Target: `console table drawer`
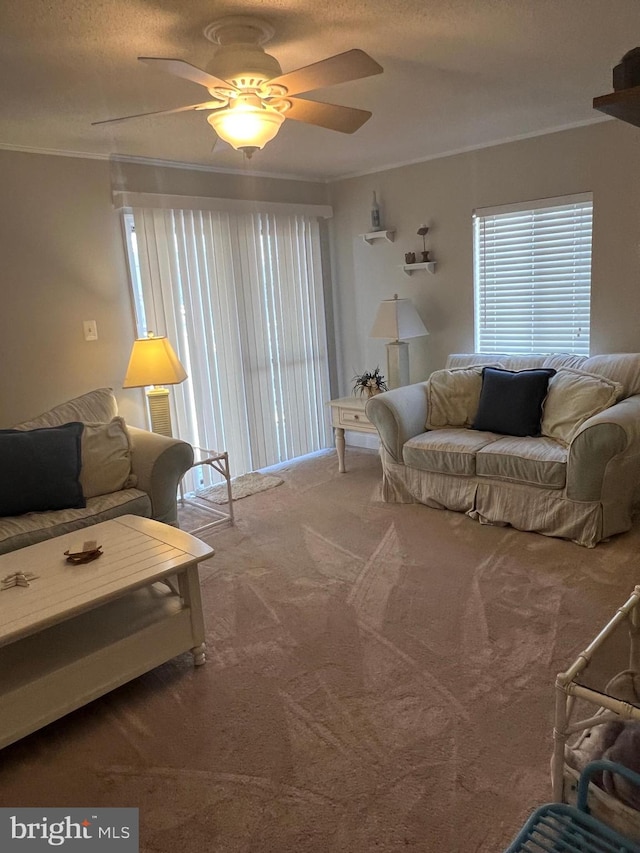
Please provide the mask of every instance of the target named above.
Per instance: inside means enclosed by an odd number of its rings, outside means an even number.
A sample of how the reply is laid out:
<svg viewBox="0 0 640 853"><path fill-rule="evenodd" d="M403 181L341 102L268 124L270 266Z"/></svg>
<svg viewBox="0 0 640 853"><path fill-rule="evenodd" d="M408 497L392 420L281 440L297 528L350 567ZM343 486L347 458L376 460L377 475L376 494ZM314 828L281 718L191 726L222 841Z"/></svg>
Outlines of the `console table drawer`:
<svg viewBox="0 0 640 853"><path fill-rule="evenodd" d="M361 427L367 427L373 431L375 428L368 419L364 411L361 410L339 409L339 419L340 425L349 428L360 426Z"/></svg>

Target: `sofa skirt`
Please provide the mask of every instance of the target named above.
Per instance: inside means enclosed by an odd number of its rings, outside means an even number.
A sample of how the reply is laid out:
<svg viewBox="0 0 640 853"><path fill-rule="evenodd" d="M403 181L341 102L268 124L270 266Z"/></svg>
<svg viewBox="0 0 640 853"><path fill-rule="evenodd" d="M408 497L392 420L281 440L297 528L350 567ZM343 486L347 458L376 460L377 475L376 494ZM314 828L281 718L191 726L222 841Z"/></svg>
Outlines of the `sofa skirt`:
<svg viewBox="0 0 640 853"><path fill-rule="evenodd" d="M382 496L386 502L407 503L420 503L433 508L463 512L480 523L496 525L508 525L520 530L540 533L547 536L567 539L586 547L594 547L601 539L630 528L630 518L615 518L611 529L605 530L603 524L603 508L600 501L578 502L567 499L563 491L547 489L483 478L459 476L415 469L395 462L383 448L381 454L383 471Z"/></svg>

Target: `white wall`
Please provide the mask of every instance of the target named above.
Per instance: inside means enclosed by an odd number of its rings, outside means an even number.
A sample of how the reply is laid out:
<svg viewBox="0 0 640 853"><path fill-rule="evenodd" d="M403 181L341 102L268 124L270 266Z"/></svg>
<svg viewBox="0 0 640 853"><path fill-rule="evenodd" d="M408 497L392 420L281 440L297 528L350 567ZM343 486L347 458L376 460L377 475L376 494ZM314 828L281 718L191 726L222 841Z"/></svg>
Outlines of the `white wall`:
<svg viewBox="0 0 640 853"><path fill-rule="evenodd" d="M379 301L395 294L412 299L431 335L410 341L411 381L419 381L443 365L448 353L470 351L474 347L472 217L474 208L589 191L594 194L591 352L640 351L640 129L614 120L332 183L330 197L335 213L331 223L339 395L350 394L352 373L386 365L385 342L368 336ZM415 233L423 221L431 227L426 243L438 265L436 275L415 271L410 278L400 269L406 251L421 251L422 239ZM377 241L369 247L357 235L369 230L369 211L373 189L383 204L383 224L397 228L395 242Z"/></svg>

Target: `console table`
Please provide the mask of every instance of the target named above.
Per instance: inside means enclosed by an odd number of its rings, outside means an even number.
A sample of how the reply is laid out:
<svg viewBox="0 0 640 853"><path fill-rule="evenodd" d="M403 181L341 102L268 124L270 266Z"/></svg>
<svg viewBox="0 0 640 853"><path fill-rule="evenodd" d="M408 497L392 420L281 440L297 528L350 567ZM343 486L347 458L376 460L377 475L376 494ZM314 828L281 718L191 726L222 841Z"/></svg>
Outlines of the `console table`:
<svg viewBox="0 0 640 853"><path fill-rule="evenodd" d="M21 572L29 582L29 586L17 585L0 591L0 747L4 747L174 657L191 649L196 666L204 663L204 626L197 564L213 554L213 549L202 541L178 529L150 519L127 515L67 534L0 556L0 580ZM77 551L88 538L104 548L101 557L91 562L74 566L66 561L64 550ZM177 576L177 589L167 582Z"/></svg>
<svg viewBox="0 0 640 853"><path fill-rule="evenodd" d="M327 403L331 408L331 421L333 426L340 473L345 473L345 429L357 432L377 435L377 428L366 418L365 407L368 397L358 397L352 396L333 400Z"/></svg>

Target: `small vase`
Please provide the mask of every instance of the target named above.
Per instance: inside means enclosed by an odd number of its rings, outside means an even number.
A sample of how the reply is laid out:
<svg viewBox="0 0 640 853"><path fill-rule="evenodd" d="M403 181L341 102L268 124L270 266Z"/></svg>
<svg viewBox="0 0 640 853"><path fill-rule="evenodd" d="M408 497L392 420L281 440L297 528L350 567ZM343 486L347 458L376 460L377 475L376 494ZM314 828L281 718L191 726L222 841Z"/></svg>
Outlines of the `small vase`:
<svg viewBox="0 0 640 853"><path fill-rule="evenodd" d="M377 394L381 393L380 388L376 387L367 387L367 396L370 397L377 395Z"/></svg>

